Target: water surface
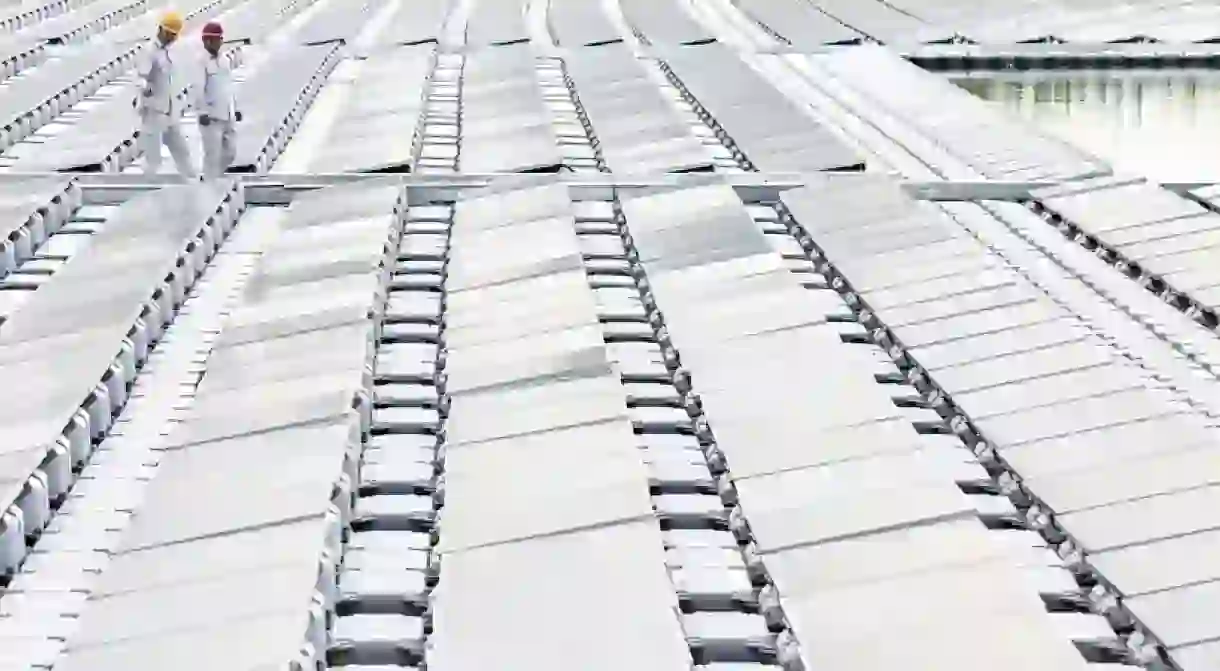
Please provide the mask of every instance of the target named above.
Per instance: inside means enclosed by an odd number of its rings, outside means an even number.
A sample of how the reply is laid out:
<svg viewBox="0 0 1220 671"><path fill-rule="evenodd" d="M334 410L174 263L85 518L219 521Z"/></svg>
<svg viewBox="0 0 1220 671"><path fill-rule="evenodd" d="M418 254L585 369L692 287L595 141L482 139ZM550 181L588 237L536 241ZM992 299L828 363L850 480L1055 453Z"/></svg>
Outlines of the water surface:
<svg viewBox="0 0 1220 671"><path fill-rule="evenodd" d="M1107 161L1123 172L1138 173L1159 181L1220 181L1220 72L1097 72L1029 72L957 78L955 83L979 97L991 101Z"/></svg>

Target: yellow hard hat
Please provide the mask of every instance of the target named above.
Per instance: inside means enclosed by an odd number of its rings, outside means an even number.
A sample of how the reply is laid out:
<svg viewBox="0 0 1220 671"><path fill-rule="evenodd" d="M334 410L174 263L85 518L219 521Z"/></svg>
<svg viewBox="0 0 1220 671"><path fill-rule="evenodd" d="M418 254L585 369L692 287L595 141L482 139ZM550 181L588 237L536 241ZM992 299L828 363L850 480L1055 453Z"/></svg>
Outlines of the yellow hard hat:
<svg viewBox="0 0 1220 671"><path fill-rule="evenodd" d="M176 12L172 11L167 11L161 18L159 22L159 27L167 32L177 35L182 31L184 24L182 17Z"/></svg>

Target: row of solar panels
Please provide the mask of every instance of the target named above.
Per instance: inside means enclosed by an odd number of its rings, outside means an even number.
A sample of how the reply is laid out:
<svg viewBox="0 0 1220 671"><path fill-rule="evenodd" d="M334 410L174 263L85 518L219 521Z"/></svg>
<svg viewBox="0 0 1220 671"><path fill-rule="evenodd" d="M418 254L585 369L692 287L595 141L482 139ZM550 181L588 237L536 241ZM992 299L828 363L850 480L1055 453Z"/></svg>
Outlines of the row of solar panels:
<svg viewBox="0 0 1220 671"><path fill-rule="evenodd" d="M1135 41L1149 39L1167 42L1204 42L1220 38L1216 22L1220 8L1207 0L1164 3L1147 0L1120 3L1113 0L1083 0L1079 2L1038 1L1007 3L980 3L967 0L904 0L886 3L845 0L740 0L739 6L757 20L773 28L798 48L833 43L854 43L864 36L888 44L936 43L963 40L987 44L1051 41L1088 44Z"/></svg>
<svg viewBox="0 0 1220 671"><path fill-rule="evenodd" d="M102 31L124 23L140 14L156 8L155 3L148 0L96 0L70 12L36 24L19 35L50 43L69 43L86 39Z"/></svg>
<svg viewBox="0 0 1220 671"><path fill-rule="evenodd" d="M967 226L926 203L912 203L896 185L879 179L828 180L822 185L780 194L787 221L796 223L828 275L850 297L878 341L941 406L941 412L1005 486L1026 519L1071 566L1087 589L1091 612L1104 614L1123 631L1135 627L1126 644L1135 655L1128 663L1193 671L1216 669L1218 587L1214 561L1217 488L1208 465L1215 462L1216 433L1208 411L1186 401L1177 385L1161 386L1152 379L1163 369L1133 362L1114 336L1133 324L1130 315L1095 321L1049 294L1044 285L1030 281L1029 266L998 255ZM1094 231L1115 223L1125 235L1169 224L1139 226L1139 222L1183 211L1147 188L1130 189L1122 196L1067 183L1052 193L1058 207L1086 213L1109 203L1134 212L1098 211L1088 227ZM1177 665L1164 666L1163 651L1148 643L1150 630ZM1076 287L1096 305L1101 298L1077 280ZM1162 356L1172 357L1171 343L1157 341ZM1215 377L1204 374L1206 388L1214 394ZM894 490L899 498L914 493Z"/></svg>
<svg viewBox="0 0 1220 671"><path fill-rule="evenodd" d="M764 172L808 171L861 168L864 160L729 51L718 49L687 54L675 53L664 62L675 84L742 162ZM675 103L664 94L660 83L648 75L647 65L624 48L608 47L568 54L564 61L577 109L608 170L621 173L676 172L711 169L712 159ZM462 74L460 141L461 171L480 173L556 171L565 168L565 158L539 83L538 63L527 49L498 48L466 54ZM340 83L359 97L376 90L381 99L396 101L377 114L376 132L362 133L369 141L350 142L351 134L339 127L368 126L347 118L348 111L359 118L362 104L350 95L322 141L326 148L308 163L310 171L379 170L412 165L418 133L427 119L421 104L428 85L427 53L386 51L369 57L350 83ZM384 77L386 63L402 63L403 71L389 95ZM398 140L385 139L392 128Z"/></svg>
<svg viewBox="0 0 1220 671"><path fill-rule="evenodd" d="M1128 41L1144 38L1166 41L1208 41L1220 36L1220 32L1210 28L1220 9L1202 1L1165 7L1148 4L1127 5L1116 17L1108 0L1062 6L1047 2L1020 3L1002 8L957 0L910 1L905 5L869 0L733 0L740 11L798 49L831 44L854 44L869 40L895 44L937 43L963 38L984 43L1011 43L1052 39L1084 43ZM49 17L38 21L14 10L8 22L27 27L0 45L0 54L12 58L48 43L66 42L92 36L152 7L144 0L98 0L66 13L53 16L54 2L34 9ZM648 43L660 45L704 44L717 38L684 7L690 0L619 0L627 26ZM560 46L592 45L622 40L600 0L570 0L549 6L548 22ZM529 40L525 0L477 0L468 19L466 41L473 46L518 44ZM377 46L436 42L444 19L456 7L451 0L424 0L401 4L375 42ZM352 37L384 0L362 0L358 3L331 2L299 39L305 44ZM230 40L260 39L280 23L271 18L294 2L274 0L235 14L227 31ZM145 39L156 18L149 14L114 31L108 39L115 41Z"/></svg>
<svg viewBox="0 0 1220 671"><path fill-rule="evenodd" d="M702 143L679 115L640 61L623 49L605 48L564 61L570 87L578 93L577 104L587 126L586 131L592 138L594 148L600 152L606 168L613 172L632 173L710 170L713 162Z"/></svg>
<svg viewBox="0 0 1220 671"><path fill-rule="evenodd" d="M338 40L351 40L383 4L375 0L339 1L328 3L311 15L293 35L295 46L277 49L253 77L241 83L236 91L246 113L234 166L237 171L263 171L289 140L298 120L323 82L322 78L339 59ZM157 19L154 11L142 17L106 34L103 42L56 59L26 74L10 86L0 118L4 126L0 139L5 150L131 68L143 49ZM131 109L136 87L131 83L93 107L69 126L36 145L18 145L6 155L9 168L16 171L109 170L120 168L132 159L138 121ZM235 0L196 0L178 9L188 17L188 27L219 15L234 41L259 38L311 4L300 0L280 0L270 3ZM415 40L416 32L395 33L393 29L415 22L424 3L413 4L392 16L378 38L387 44ZM195 42L184 40L175 47L181 62L191 62ZM195 68L186 68L181 95L186 95L198 74ZM442 2L434 2L432 8L444 7Z"/></svg>
<svg viewBox="0 0 1220 671"><path fill-rule="evenodd" d="M150 665L200 669L223 667L253 668L263 661L287 668L321 668L337 597L335 577L343 533L351 522L354 488L359 484L361 442L370 430L372 381L369 365L405 206L403 189L387 188L330 189L304 196L282 215L209 357L188 417L172 434L140 508L97 586L65 653L55 668L98 670ZM145 207L167 197L159 191L123 205L124 210Z"/></svg>
<svg viewBox="0 0 1220 671"><path fill-rule="evenodd" d="M93 43L98 44L102 43L117 45L141 44L150 42L155 33L164 8L159 5L148 6L147 10L130 20L101 33ZM188 31L202 27L203 23L219 16L234 16L237 9L247 0L181 0L175 3L175 9L184 17Z"/></svg>
<svg viewBox="0 0 1220 671"><path fill-rule="evenodd" d="M689 0L618 0L627 28L645 42L660 45L696 45L715 41L715 35L698 21L681 5ZM611 19L602 0L568 0L549 4L547 22L556 43L563 47L590 46L621 42L624 37ZM467 44L473 47L519 43L529 40L525 22L526 0L477 0L472 10L467 32Z"/></svg>
<svg viewBox="0 0 1220 671"><path fill-rule="evenodd" d="M853 92L856 97L854 113L863 118L890 117L905 129L913 129L926 141L935 142L937 152L946 152L988 179L1055 181L1109 174L1110 169L1104 162L1065 142L1049 136L1018 120L1012 119L939 76L926 72L881 46L862 46L833 53L807 57L807 80L816 87L831 83ZM935 163L935 157L920 156ZM895 137L896 142L905 143L903 138Z"/></svg>
<svg viewBox="0 0 1220 671"><path fill-rule="evenodd" d="M1071 225L1084 242L1110 255L1130 273L1138 275L1154 289L1164 288L1204 312L1214 315L1220 307L1220 273L1215 264L1216 247L1220 245L1220 215L1196 200L1185 198L1140 179L1102 178L1047 188L1033 193L1043 210ZM1199 191L1203 203L1215 187Z"/></svg>
<svg viewBox="0 0 1220 671"><path fill-rule="evenodd" d="M82 143L92 146L107 145L103 138L92 135L100 118L116 118L104 130L116 125L128 130L126 136L135 136L135 119L131 111L134 88L110 97L70 130L39 146L37 152L26 151L29 147L9 151L14 145L98 90L134 68L136 60L148 49L148 37L153 32L158 10L149 10L136 18L104 33L100 39L67 52L29 71L7 85L4 105L0 107L0 149L6 152L6 164L20 163L27 154L33 162L26 166L39 171L42 165L65 165L73 163ZM189 0L179 4L179 10L186 20L187 30L192 30L241 0ZM184 61L194 44L184 41L175 46L175 55ZM184 88L193 80L193 68L183 80ZM119 130L104 135L108 139L125 134Z"/></svg>
<svg viewBox="0 0 1220 671"><path fill-rule="evenodd" d="M0 335L0 375L9 381L3 386L6 446L0 470L0 508L6 511L0 525L1 572L9 572L25 552L24 536L37 536L49 519L49 501L61 500L71 482L71 471L89 457L92 441L104 435L127 398L136 373L184 301L186 293L234 223L241 206L232 187L194 189L176 188L158 192L154 198L136 199L107 219L104 230L91 236L89 244L36 290L35 295L8 318ZM80 190L52 180L30 183L30 197L48 199L41 207L51 208L49 189L71 207L80 205ZM33 199L26 206L41 206Z"/></svg>
<svg viewBox="0 0 1220 671"><path fill-rule="evenodd" d="M1034 5L1026 12L999 17L985 16L974 26L961 29L962 34L980 43L1008 43L1042 41L1061 41L1071 43L1102 43L1153 40L1165 42L1213 42L1220 39L1220 7L1209 0L1186 0L1168 3L1143 0L1122 3L1099 0L1081 3L1065 3L1063 7Z"/></svg>
<svg viewBox="0 0 1220 671"><path fill-rule="evenodd" d="M626 193L621 208L636 252L714 429L715 447L727 456L740 506L733 527L751 535L752 568L765 567L814 667L896 663L915 645L932 646L937 669L974 669L985 652L995 669L1088 669L1046 612L1051 587L1061 609L1088 605L1066 568L1081 570L1078 556L1053 557L1029 530L987 529L954 483L957 473L982 471L952 435L925 448L865 374L869 357L848 354L836 326L843 311L828 288L800 290L728 187L717 186ZM209 363L193 417L179 429L130 533L101 580L63 668L93 670L175 660L189 650L196 669L257 655L294 656L303 637L318 651L325 623L308 619L315 590L334 568L318 561L323 544L335 549L354 462L351 433L368 420L352 409L352 387L364 385L368 315L381 309L374 295L389 273L386 214L395 206L390 193L321 191L299 200ZM808 233L853 286L843 292L865 300L917 360L1024 477L1019 487L1040 497L1088 552L1091 565L1162 640L1185 671L1209 669L1216 647L1214 532L1200 533L1217 507L1207 467L1214 431L1201 416L1167 402L1134 366L941 213L910 201L895 184L879 180L832 180L783 194L784 223ZM85 329L74 338L52 339L18 316L20 339L0 338L0 373L23 381L24 366L63 364L38 350L65 347L78 373L94 368L106 341L135 358L148 333L133 325L122 344L110 318L125 306L141 307L143 325L159 314L138 293L108 292L115 302L80 308L58 284L79 285L113 269L99 257L137 248L150 258L115 257L134 266L121 283L153 282L181 244L205 258L241 204L231 196L210 216L215 197L200 208L177 207L183 188L131 200L114 219L117 231L98 238L103 251L80 258L30 306L38 318ZM469 600L440 591L435 598L463 614L510 605L503 592L520 565L490 560L480 581L457 567L451 508L441 578L471 590ZM486 659L498 651L470 641L497 640L506 612L495 618L438 618L439 661ZM487 405L465 406L470 420L446 427L454 442L500 428L519 429L523 416L554 421L541 404ZM536 270L534 259L498 267L484 262L512 233L496 232L452 257L476 280ZM470 217L485 226L544 213L540 197L482 203ZM70 440L6 452L5 468L46 469L67 459ZM600 585L591 574L610 569L579 553L564 553L563 579ZM72 406L51 394L78 395L66 377L47 376L32 397L45 408ZM461 369L477 379L505 371L449 352L450 387ZM839 615L875 597L887 584L899 598L859 619ZM662 544L648 506L646 543L609 546L654 554ZM614 617L611 630L656 633L656 619ZM630 595L670 595L675 583L614 584ZM949 613L968 613L982 631L958 646L962 623ZM30 428L60 440L42 420L5 425L11 438ZM528 600L528 609L563 623L568 611ZM910 594L932 594L941 607L932 618ZM1119 619L1118 606L1099 590L1095 608ZM556 576L527 561L532 587ZM309 451L283 480L283 455ZM550 541L534 541L531 556L555 557ZM324 323L334 334L282 338ZM31 496L11 477L0 479L27 504ZM834 647L808 644L829 633L843 636ZM878 650L878 631L905 644ZM606 632L578 625L570 625L589 641ZM473 524L465 529L503 533L504 525ZM278 570L257 576L244 569L264 568L272 556ZM709 287L725 309L706 309ZM810 431L818 435L823 450L808 450ZM519 515L525 525L539 525L541 515ZM757 389L800 391L770 397ZM782 258L805 259L799 247ZM316 375L328 385L300 384ZM765 358L779 347L788 359Z"/></svg>
<svg viewBox="0 0 1220 671"><path fill-rule="evenodd" d="M90 3L77 0L54 0L37 4L23 3L16 6L0 9L0 27L11 32L0 37L0 81L46 61L50 53L48 46L80 43L117 26L129 24L132 18L151 9L148 0L96 0Z"/></svg>
<svg viewBox="0 0 1220 671"><path fill-rule="evenodd" d="M37 50L47 44L63 44L82 41L95 36L112 43L146 40L153 34L160 12L165 9L162 4L148 0L45 0L37 5L23 3L11 8L0 8L0 28L7 28L11 33L0 38L0 62ZM419 0L399 5L380 33L375 44L386 45L435 41L444 18L451 8L452 0ZM330 3L313 17L298 34L296 41L305 44L352 38L375 11L385 5L384 0L361 0L354 2L340 0ZM259 40L279 26L294 7L302 4L300 0L272 0L247 3L239 10L225 16L226 38L230 41ZM243 0L218 0L217 12L237 7ZM187 16L194 11L175 1L172 7Z"/></svg>
<svg viewBox="0 0 1220 671"><path fill-rule="evenodd" d="M983 655L997 669L1091 669L1055 621L1088 621L1083 634L1114 638L1100 617L1076 612L1090 606L1124 624L1114 593L1162 640L1185 671L1209 669L1217 624L1214 563L1204 561L1213 538L1215 497L1208 467L1214 431L1201 414L1179 406L1097 335L936 209L912 202L891 181L863 179L822 181L782 195L782 229L800 237L778 254L730 188L721 185L629 191L612 210L664 316L667 337L679 344L715 448L730 464L734 532L750 540L750 566L770 579L810 668L892 666L919 649L937 669L974 669ZM377 315L396 246L389 211L402 212L400 191L338 187L296 202L208 364L191 418L177 430L135 522L99 583L62 668L93 671L191 660L195 669L248 659L296 659L305 638L311 662L325 645L340 527L349 519L357 437L368 430L369 317ZM139 363L241 207L240 192L196 192L180 187L132 199L103 233L0 332L0 374L39 384L6 386L9 444L0 476L8 526L22 517L44 524L43 502L78 440L104 432L110 408ZM645 643L682 640L674 625L661 626L678 581L608 582L623 571L622 557L651 557L663 546L652 507L639 509L648 534L604 536L612 562L554 547L555 538L589 538L561 525L603 510L589 505L600 493L587 491L569 514L526 496L516 529L531 542L497 544L481 572L461 560L479 534L505 534L506 524L486 524L492 500L460 495L448 503L438 608L434 667L477 668L493 656L512 614L524 612L582 643L609 635L647 668L689 668L678 644L665 657ZM869 379L868 352L850 352L839 328L844 308L819 271L792 279L783 259L807 262L815 245L852 284L840 292L864 302L901 342L889 355L915 359L1023 478L1001 488L953 436L920 444L906 415ZM503 221L535 221L558 234L547 200L517 189L506 197L463 200L457 210L476 230L450 258L464 292L538 272L539 263L576 261L570 240L561 256L485 262L522 235ZM623 406L616 389L564 397L559 383L546 396L502 388L454 401L446 434L454 444L526 433ZM1055 514L1052 534L1066 529L1090 558L1083 564L1071 544L1056 558L1013 509L1010 527L988 529L958 481L964 472L983 486L1037 496ZM584 627L563 607L571 594L554 588L517 603L503 590L558 580L590 589L622 606L606 629ZM521 366L489 366L457 348L447 363L449 389L571 361L526 360ZM858 619L840 616L886 590L900 597ZM1067 570L1104 574L1092 604ZM111 290L81 292L120 267L128 271ZM73 376L31 374L58 370L111 383L91 390ZM931 595L941 606L930 615L911 594ZM962 616L981 628L961 645ZM275 479L291 452L293 477ZM529 533L545 523L560 525L559 534ZM881 633L896 645L877 647ZM836 646L814 644L830 634Z"/></svg>
<svg viewBox="0 0 1220 671"><path fill-rule="evenodd" d="M905 0L901 2L883 2L879 0L731 0L739 11L797 49L875 41L890 44L940 43L961 40L998 44L1052 40L1085 43L1103 43L1150 39L1168 42L1199 42L1220 39L1220 29L1215 28L1220 8L1205 0L1165 5L1147 0L1124 4L1109 0L1088 0L1072 3L1035 0L1010 3L980 3L969 0ZM625 20L638 36L656 45L700 44L715 40L715 35L685 11L691 0L619 0ZM571 0L552 4L552 25L563 47L600 43L620 39L597 0ZM494 0L501 3L519 3L523 0Z"/></svg>
<svg viewBox="0 0 1220 671"><path fill-rule="evenodd" d="M1107 166L1073 148L991 114L977 100L880 48L863 47L819 59L820 76L841 79L865 95L871 104L905 120L990 178L1046 180L1105 173ZM673 83L743 166L763 172L799 172L862 168L864 159L730 50L712 45L658 54ZM564 59L578 105L611 172L677 172L706 167L709 163L686 121L645 72L645 65L623 48L607 47L572 52ZM370 54L349 82L331 82L349 90L329 127L323 130L322 150L309 161L309 170L328 172L401 169L414 163L433 57L430 49L403 48ZM462 99L462 170L468 172L525 172L560 168L564 162L538 82L537 66L529 50L509 47L467 54ZM273 56L275 65L261 67L237 89L249 118L239 137L238 170L261 171L284 148L307 101L297 93L322 85L319 79L338 59L334 43L289 48ZM74 169L99 163L134 136L134 120L124 103L112 103L113 114L90 113L72 132L59 134L16 163L17 170Z"/></svg>
<svg viewBox="0 0 1220 671"><path fill-rule="evenodd" d="M403 166L411 167L417 158L418 144L425 118L424 103L436 62L434 51L430 48L406 49L377 52L354 64L355 70L348 79L336 72L327 85L342 88L340 107L331 125L318 130L318 146L305 162L304 171L323 173L396 171Z"/></svg>
<svg viewBox="0 0 1220 671"><path fill-rule="evenodd" d="M682 364L695 380L709 452L732 465L718 493L678 495L660 517L676 523L663 532L624 412L623 373L607 365L605 348L553 329L599 319L589 292L554 291L557 272L581 282L589 248L575 243L573 206L559 213L544 192L496 185L459 201L451 252L443 224L422 221L439 241L397 244L395 189L337 187L301 197L285 215L209 360L190 415L170 437L138 512L98 581L57 669L95 671L177 663L195 669L297 661L312 669L333 632L339 647L364 648L366 661L416 663L424 656L432 669L487 668L506 655L548 668L579 659L586 669L690 669L687 647L713 651L737 635L739 618L679 615L674 599L716 594L718 556L769 587L759 596L747 578L740 599L756 600L772 625L783 618L804 644L786 668L883 668L919 649L942 670L974 669L984 652L995 669L1081 671L1089 668L1048 613L1043 591L1076 589L1062 564L1026 531L988 530L957 480L987 475L953 435L921 438L888 391L905 385L876 383L874 347L845 343L837 319L846 309L814 270L796 275L728 186L712 186L638 191L607 203L582 203L581 212L604 212L602 240L630 250L630 265L596 254L623 281L646 274L658 332L682 345ZM382 308L384 285L432 282L422 266L390 278L392 259L428 250L448 271L437 293L445 298L445 358L436 364L378 348L378 381L439 379L453 401L445 404L444 515L437 542L412 534L435 516L432 508L352 508L352 488L377 466L359 458L361 437L388 430L377 417L399 390L377 387L378 409L370 412L372 340L395 329L402 307ZM407 550L431 546L444 561L427 563L440 587L421 591ZM360 551L396 546L401 563L353 577ZM841 611L872 601L891 579L904 597L861 618L840 618ZM385 526L359 526L349 535L337 591L335 566L347 523L367 510ZM591 628L570 609L572 593L614 616ZM510 366L486 364L541 337L554 340L542 355L517 357ZM386 605L383 628L343 612L354 603ZM591 459L609 470L594 489L578 476ZM536 647L532 628L563 635L566 646ZM532 459L496 458L490 453L503 446L529 447ZM433 628L406 626L421 602L428 605ZM717 528L689 527L709 499ZM936 598L942 609L930 619L910 593ZM968 646L959 644L965 614L981 629ZM153 193L123 207L148 217ZM695 668L777 671L770 663ZM683 556L675 536L708 551ZM935 313L916 304L901 313L908 318ZM587 460L559 457L593 445ZM528 238L524 255L501 253ZM874 644L881 632L896 640L894 647ZM709 294L720 299L720 309L706 309ZM586 661L607 640L610 652ZM530 496L496 497L497 488ZM614 465L606 451L628 458Z"/></svg>
<svg viewBox="0 0 1220 671"><path fill-rule="evenodd" d="M238 172L264 172L284 148L328 74L339 58L339 45L330 44L293 46L276 51L254 74L235 88L243 102L242 132L237 135L237 152L231 168ZM85 116L67 132L59 134L22 155L11 167L17 172L117 169L131 162L139 123L131 108L137 92L133 84Z"/></svg>
<svg viewBox="0 0 1220 671"><path fill-rule="evenodd" d="M106 99L69 130L37 145L37 152L19 142L125 73L133 70L137 61L148 49L151 26L142 40L121 39L133 25L156 18L154 12L147 12L144 16L106 33L106 39L80 47L48 61L7 84L3 103L0 107L0 150L4 151L7 165L21 164L32 170L59 169L42 166L77 167L73 163L86 147L116 146L134 138L137 122L132 109L136 93L133 85ZM235 0L190 0L179 5L189 30L195 29ZM186 72L177 95L182 96L198 73L193 69ZM184 41L174 47L175 57L184 58L192 46ZM98 119L114 119L103 127L98 127ZM80 164L86 166L100 163L105 154L97 161Z"/></svg>
<svg viewBox="0 0 1220 671"><path fill-rule="evenodd" d="M33 144L20 141L131 69L147 44L147 38L154 30L158 12L150 12L109 32L98 42L54 59L11 83L0 109L0 150L5 150L6 168L17 171L118 170L133 158L138 120L131 110L137 87L131 83L97 103L69 125ZM338 59L337 40L350 41L384 5L377 0L334 0L310 15L293 35L292 42L304 46L273 52L270 62L237 88L246 116L240 135L235 170L262 171L290 139L293 126L322 82L318 80ZM311 4L300 0L279 0L269 3L234 0L196 0L177 7L187 18L188 30L206 20L221 17L232 40L260 39ZM383 25L372 46L434 40L444 16L446 0L403 4ZM196 46L193 40L182 40L175 48L178 62L190 63ZM185 95L198 74L195 68L185 68L181 97ZM380 92L394 88L382 79ZM376 143L355 143L356 148ZM364 137L375 137L367 128ZM406 117L413 121L417 112Z"/></svg>
<svg viewBox="0 0 1220 671"><path fill-rule="evenodd" d="M764 172L803 172L823 170L858 170L864 167L864 159L840 138L814 120L795 102L776 88L731 51L717 44L697 49L675 51L665 56L664 66L676 85L686 93L707 124L717 131L723 143L731 149L746 166Z"/></svg>
<svg viewBox="0 0 1220 671"><path fill-rule="evenodd" d="M90 0L37 0L33 2L26 2L10 3L6 6L0 7L0 30L7 32L13 32L70 11L87 4Z"/></svg>
<svg viewBox="0 0 1220 671"><path fill-rule="evenodd" d="M557 140L551 114L543 99L535 59L530 52L519 49L484 52L468 57L464 63L461 94L461 130L459 167L464 173L557 171L564 162Z"/></svg>
<svg viewBox="0 0 1220 671"><path fill-rule="evenodd" d="M329 0L297 27L291 38L292 43L306 45L338 41L351 42L387 4L388 0ZM313 5L316 0L219 0L222 8L226 42L261 41L305 8ZM436 41L445 18L451 7L451 0L414 0L397 4L391 15L382 18L383 23L369 47L374 48ZM107 41L118 42L148 39L153 32L158 14L154 12L104 35ZM177 6L181 12L181 2Z"/></svg>
<svg viewBox="0 0 1220 671"><path fill-rule="evenodd" d="M895 3L878 0L730 0L739 11L797 49L870 41L906 45L964 40L993 44L1054 40L1083 43L1134 41L1145 38L1168 42L1199 42L1220 39L1220 8L1207 0L1165 4L1147 0L1120 3L1113 0L1083 0L1076 2L1033 0L1005 3L964 0L903 0ZM701 44L715 41L716 35L688 11L692 0L617 0L629 29L648 43L665 46ZM606 12L603 0L568 0L550 3L548 19L558 45L569 47L617 42L623 38ZM527 0L477 0L471 11L466 43L475 47L521 43L530 39L524 16Z"/></svg>
<svg viewBox="0 0 1220 671"><path fill-rule="evenodd" d="M1106 172L1105 166L1069 147L1029 131L995 133L995 115L985 114L977 100L880 48L864 47L815 59L818 76L842 79L879 107L909 121L989 177L1048 179ZM851 149L729 49L715 45L653 50L673 83L744 167L770 172L860 169L864 161ZM653 87L635 58L619 47L598 47L568 53L571 85L610 170L621 172L682 171L707 166L685 119ZM530 50L508 47L469 53L463 112L470 117L462 134L464 172L512 172L559 168L564 163L540 89ZM263 171L287 143L304 109L340 55L333 51L337 40L351 41L385 5L381 0L330 0L294 31L292 43L308 46L272 55L281 66L261 67L237 89L248 119L239 135L238 171ZM428 78L427 53L391 49L372 52L351 87L362 94L343 100L347 108L331 126L326 149L313 160L315 169L330 171L399 169L413 164ZM23 138L119 74L139 47L120 39L54 61L22 77L4 104L5 146ZM122 167L132 156L136 120L129 107L135 89L128 87L36 147L23 145L8 154L10 169L21 171L73 170ZM198 0L189 9L194 22L220 14L239 36L260 34L307 6L300 0L277 0L273 3ZM414 42L419 35L438 34L449 7L445 0L403 4L374 41L385 46ZM500 59L521 86L511 89L494 78L483 81L479 72ZM433 21L415 33L393 33L409 19ZM407 63L403 78L391 83L386 63ZM509 115L491 111L510 103L521 108ZM354 120L372 114L378 120L375 128ZM623 95L639 104L620 107ZM388 91L394 103L383 106ZM629 132L635 127L655 134Z"/></svg>

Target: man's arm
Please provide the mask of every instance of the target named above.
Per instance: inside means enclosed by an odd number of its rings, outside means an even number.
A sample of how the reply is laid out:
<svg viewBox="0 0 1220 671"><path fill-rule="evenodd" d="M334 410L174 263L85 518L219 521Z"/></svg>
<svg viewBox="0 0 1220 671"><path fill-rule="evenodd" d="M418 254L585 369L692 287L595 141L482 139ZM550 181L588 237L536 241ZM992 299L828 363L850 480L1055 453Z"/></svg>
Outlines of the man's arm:
<svg viewBox="0 0 1220 671"><path fill-rule="evenodd" d="M203 64L204 74L198 93L196 100L196 105L199 111L199 122L201 126L208 126L211 120L210 115L212 108L211 102L214 96L211 66L206 60Z"/></svg>
<svg viewBox="0 0 1220 671"><path fill-rule="evenodd" d="M140 75L142 82L142 96L148 98L152 96L153 92L153 82L160 76L163 65L155 50L150 56L146 63L146 67L141 70Z"/></svg>
<svg viewBox="0 0 1220 671"><path fill-rule="evenodd" d="M133 108L139 109L141 101L151 97L152 93L151 83L155 74L160 71L155 51L142 59L137 71L140 81L141 91L132 102Z"/></svg>
<svg viewBox="0 0 1220 671"><path fill-rule="evenodd" d="M243 117L242 113L238 108L236 97L236 89L233 81L232 70L232 64L226 65L226 78L227 94L229 98L228 102L231 106L233 117L232 121L237 122L241 122Z"/></svg>
<svg viewBox="0 0 1220 671"><path fill-rule="evenodd" d="M238 108L235 92L231 94L231 101L233 113L233 121L237 122L241 122L243 118L242 112ZM230 89L231 93L234 90L231 87Z"/></svg>

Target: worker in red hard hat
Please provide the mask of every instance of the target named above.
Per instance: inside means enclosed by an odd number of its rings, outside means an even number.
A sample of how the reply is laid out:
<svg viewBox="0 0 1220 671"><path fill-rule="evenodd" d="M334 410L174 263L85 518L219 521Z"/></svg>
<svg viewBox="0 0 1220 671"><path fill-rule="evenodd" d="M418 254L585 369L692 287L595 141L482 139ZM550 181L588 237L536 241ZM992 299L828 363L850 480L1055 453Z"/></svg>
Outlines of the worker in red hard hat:
<svg viewBox="0 0 1220 671"><path fill-rule="evenodd" d="M218 22L210 22L202 29L202 40L206 52L203 83L197 105L203 152L203 172L205 179L213 179L222 175L234 160L236 151L236 122L241 121L241 114L236 108L230 66L226 58L221 57L220 52L224 39L223 27Z"/></svg>

